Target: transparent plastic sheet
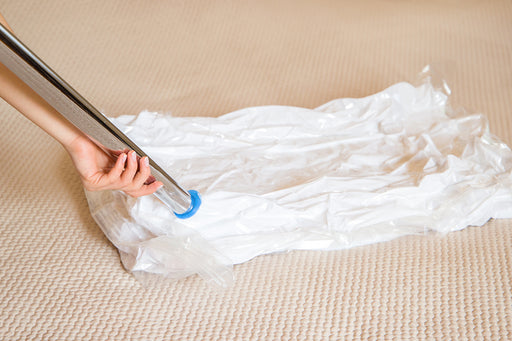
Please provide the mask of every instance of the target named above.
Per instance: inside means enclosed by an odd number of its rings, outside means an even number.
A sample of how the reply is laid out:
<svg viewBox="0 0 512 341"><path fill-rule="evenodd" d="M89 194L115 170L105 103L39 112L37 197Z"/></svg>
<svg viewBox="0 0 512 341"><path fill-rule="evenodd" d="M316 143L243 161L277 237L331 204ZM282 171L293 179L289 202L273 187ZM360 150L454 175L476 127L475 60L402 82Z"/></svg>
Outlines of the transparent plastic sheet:
<svg viewBox="0 0 512 341"><path fill-rule="evenodd" d="M144 273L160 275L170 279L177 279L196 274L201 275L205 280L213 285L224 287L228 286L233 282L232 265L229 260L212 247L199 233L180 224L178 220L164 220L149 224L132 217L132 211L137 205L136 200L119 191L110 191L92 192L86 191L89 207L92 215L107 237L118 249L124 266L135 274L141 281L145 281Z"/></svg>
<svg viewBox="0 0 512 341"><path fill-rule="evenodd" d="M106 235L119 250L124 267L136 273L149 273L177 279L197 273L214 285L227 286L232 282L232 266L263 254L295 250L337 250L384 241L410 234L423 234L429 231L445 233L474 225L481 226L491 218L512 218L512 151L490 133L486 117L480 114L462 115L448 105L450 90L444 80L427 67L422 74L423 83L416 87L408 83L398 83L374 95L358 99L336 99L315 109L278 106L266 106L243 109L217 118L205 117L182 118L148 112L112 119L122 130L169 172L185 188L199 190L203 203L197 214L190 219L180 220L153 196L133 199L118 191L86 192L93 217Z"/></svg>

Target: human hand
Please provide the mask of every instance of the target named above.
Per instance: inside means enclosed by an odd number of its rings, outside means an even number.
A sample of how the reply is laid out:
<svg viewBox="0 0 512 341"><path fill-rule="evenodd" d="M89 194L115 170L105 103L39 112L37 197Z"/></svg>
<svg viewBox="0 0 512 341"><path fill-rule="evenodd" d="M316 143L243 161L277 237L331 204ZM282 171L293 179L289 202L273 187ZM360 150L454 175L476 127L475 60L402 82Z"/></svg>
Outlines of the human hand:
<svg viewBox="0 0 512 341"><path fill-rule="evenodd" d="M106 190L110 189L123 191L129 195L135 197L151 194L164 184L156 181L151 175L147 157L140 158L132 151L124 151L114 152L110 155L99 147L61 115L33 90L4 65L0 63L0 96L33 122L44 130L62 144L68 151L86 189L93 191ZM4 18L0 15L0 23L9 28Z"/></svg>
<svg viewBox="0 0 512 341"><path fill-rule="evenodd" d="M86 189L91 191L110 190L121 190L133 197L138 197L154 193L163 184L152 177L147 156L139 159L134 151L120 151L114 152L118 158L116 159L109 155L88 138L84 134L76 138L73 142L65 146L81 178L83 185Z"/></svg>

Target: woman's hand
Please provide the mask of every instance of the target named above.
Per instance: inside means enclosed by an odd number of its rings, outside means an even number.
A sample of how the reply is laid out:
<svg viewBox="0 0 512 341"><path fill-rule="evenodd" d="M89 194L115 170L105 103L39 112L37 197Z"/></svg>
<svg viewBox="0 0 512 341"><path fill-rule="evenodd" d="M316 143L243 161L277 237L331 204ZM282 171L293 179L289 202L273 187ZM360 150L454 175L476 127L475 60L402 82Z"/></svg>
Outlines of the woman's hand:
<svg viewBox="0 0 512 341"><path fill-rule="evenodd" d="M99 147L67 120L4 65L0 63L0 96L29 119L62 144L69 153L86 189L93 191L102 190L121 190L133 197L137 197L150 194L156 191L163 184L157 181L151 176L147 157L139 159L133 151L126 151L114 152L110 155ZM0 13L0 23L10 29L5 20Z"/></svg>
<svg viewBox="0 0 512 341"><path fill-rule="evenodd" d="M138 158L134 151L123 151L115 152L117 159L109 155L84 135L80 135L69 144L65 146L81 178L83 185L86 189L91 191L108 190L121 190L133 197L137 197L154 193L163 184L154 179L150 174L149 162L148 157Z"/></svg>

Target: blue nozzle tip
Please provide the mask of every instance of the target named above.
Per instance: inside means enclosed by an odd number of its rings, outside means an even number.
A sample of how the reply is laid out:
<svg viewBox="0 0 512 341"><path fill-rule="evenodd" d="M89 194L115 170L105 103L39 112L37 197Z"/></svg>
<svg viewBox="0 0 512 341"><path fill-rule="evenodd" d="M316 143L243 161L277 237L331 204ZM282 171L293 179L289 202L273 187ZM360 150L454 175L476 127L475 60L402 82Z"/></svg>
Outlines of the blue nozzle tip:
<svg viewBox="0 0 512 341"><path fill-rule="evenodd" d="M175 212L174 213L178 218L182 219L186 219L192 217L197 211L201 205L201 198L198 192L194 190L190 190L189 193L191 197L191 203L189 208L186 212L179 214Z"/></svg>

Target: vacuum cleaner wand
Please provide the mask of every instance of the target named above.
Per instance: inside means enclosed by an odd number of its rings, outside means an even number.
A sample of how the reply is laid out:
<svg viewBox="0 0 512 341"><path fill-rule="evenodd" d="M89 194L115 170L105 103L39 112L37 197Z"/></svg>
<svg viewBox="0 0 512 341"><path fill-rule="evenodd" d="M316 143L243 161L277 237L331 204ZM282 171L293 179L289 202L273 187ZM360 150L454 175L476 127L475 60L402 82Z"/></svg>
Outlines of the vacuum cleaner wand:
<svg viewBox="0 0 512 341"><path fill-rule="evenodd" d="M20 41L7 29L0 23L0 61L68 120L105 151L112 151L129 149L135 151L139 157L147 156L142 149L135 144L103 115L52 70ZM194 191L186 191L153 160L148 157L152 175L165 185L154 193L160 200L174 212L176 216L183 219L192 216L197 210L201 202L198 193Z"/></svg>

